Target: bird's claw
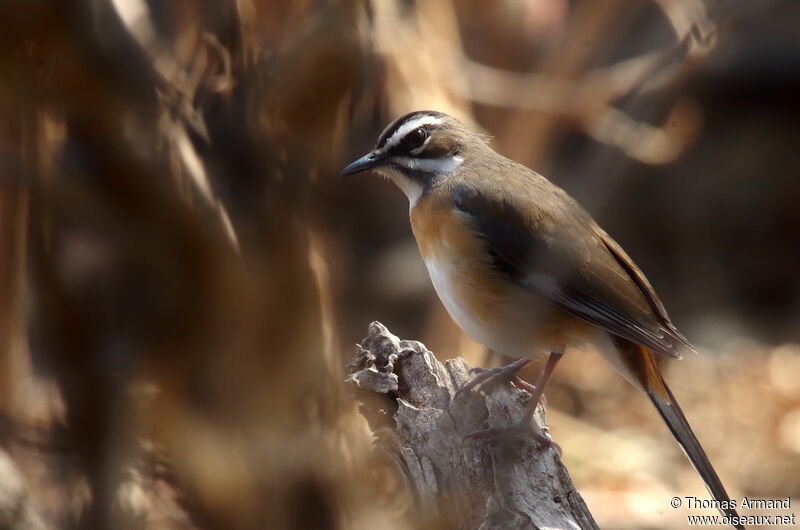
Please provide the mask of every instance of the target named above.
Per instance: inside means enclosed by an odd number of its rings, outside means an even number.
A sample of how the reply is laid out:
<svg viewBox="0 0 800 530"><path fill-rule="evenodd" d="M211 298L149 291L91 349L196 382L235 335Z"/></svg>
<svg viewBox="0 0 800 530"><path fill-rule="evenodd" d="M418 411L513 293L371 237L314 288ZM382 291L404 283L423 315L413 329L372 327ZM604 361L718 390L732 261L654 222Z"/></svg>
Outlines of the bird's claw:
<svg viewBox="0 0 800 530"><path fill-rule="evenodd" d="M476 376L457 390L453 399L457 399L465 393L478 386L489 383L509 382L517 388L531 392L535 387L524 381L518 377L518 372L532 361L528 359L520 359L505 366L490 369L480 368L474 368L470 369L469 373Z"/></svg>
<svg viewBox="0 0 800 530"><path fill-rule="evenodd" d="M528 421L520 421L508 426L483 429L474 431L464 436L464 440L471 441L484 440L486 444L498 439L507 438L532 438L541 445L543 450L550 448L554 448L560 457L562 454L562 449L559 444L554 441L549 437L539 432Z"/></svg>

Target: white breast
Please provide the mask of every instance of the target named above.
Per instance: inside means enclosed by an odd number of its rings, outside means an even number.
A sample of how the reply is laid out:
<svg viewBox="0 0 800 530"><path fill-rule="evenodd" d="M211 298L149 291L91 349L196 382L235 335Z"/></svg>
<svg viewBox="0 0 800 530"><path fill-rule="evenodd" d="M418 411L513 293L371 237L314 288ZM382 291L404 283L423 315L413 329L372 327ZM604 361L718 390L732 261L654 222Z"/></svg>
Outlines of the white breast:
<svg viewBox="0 0 800 530"><path fill-rule="evenodd" d="M457 281L452 264L448 262L434 258L428 258L425 262L433 285L440 299L454 322L473 340L490 348L501 351L502 345L498 343L495 332L489 324L466 310L465 306L459 298L457 292L453 287L453 282Z"/></svg>

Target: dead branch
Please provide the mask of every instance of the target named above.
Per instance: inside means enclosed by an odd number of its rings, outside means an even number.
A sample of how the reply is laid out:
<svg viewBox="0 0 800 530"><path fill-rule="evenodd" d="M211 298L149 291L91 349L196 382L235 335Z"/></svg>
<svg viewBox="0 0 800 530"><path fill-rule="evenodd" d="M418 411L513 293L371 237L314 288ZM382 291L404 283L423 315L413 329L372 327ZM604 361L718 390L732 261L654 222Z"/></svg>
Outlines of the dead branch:
<svg viewBox="0 0 800 530"><path fill-rule="evenodd" d="M347 380L356 390L362 411L374 433L377 446L396 464L424 518L449 517L458 528L598 528L582 499L574 487L555 449L542 447L532 439L498 439L487 444L463 439L466 434L479 429L508 425L522 415L529 394L510 385L499 384L453 398L457 389L470 379L469 367L462 358L447 360L443 366L421 342L398 339L379 322L373 322L353 361L352 371ZM536 425L546 433L544 406L540 405L535 416Z"/></svg>

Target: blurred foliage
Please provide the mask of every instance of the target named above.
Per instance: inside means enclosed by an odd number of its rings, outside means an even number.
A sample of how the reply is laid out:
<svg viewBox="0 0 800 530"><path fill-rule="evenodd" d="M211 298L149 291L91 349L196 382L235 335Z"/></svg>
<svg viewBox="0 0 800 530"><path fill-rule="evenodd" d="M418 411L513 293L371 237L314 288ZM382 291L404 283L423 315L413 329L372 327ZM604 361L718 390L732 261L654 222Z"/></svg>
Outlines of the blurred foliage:
<svg viewBox="0 0 800 530"><path fill-rule="evenodd" d="M342 164L368 150L381 128L399 114L424 107L445 111L494 136L497 150L549 176L581 200L643 267L688 336L725 354L686 360L667 374L732 491L757 496L800 495L800 395L792 379L800 354L788 341L800 341L800 245L800 165L796 153L800 50L798 4L788 1L614 0L433 0L152 2L144 0L8 1L0 6L0 310L0 447L14 457L48 528L368 528L447 527L447 521L416 521L395 475L370 450L370 435L341 384L344 360L370 320L380 319L405 337L419 337L441 356L461 354L483 363L482 349L462 337L435 299L409 233L406 205L398 191L372 177L336 178ZM666 434L620 379L587 356L566 360L550 391L555 436L565 448L567 463L602 527L682 526L675 512L661 519L670 496L700 488Z"/></svg>

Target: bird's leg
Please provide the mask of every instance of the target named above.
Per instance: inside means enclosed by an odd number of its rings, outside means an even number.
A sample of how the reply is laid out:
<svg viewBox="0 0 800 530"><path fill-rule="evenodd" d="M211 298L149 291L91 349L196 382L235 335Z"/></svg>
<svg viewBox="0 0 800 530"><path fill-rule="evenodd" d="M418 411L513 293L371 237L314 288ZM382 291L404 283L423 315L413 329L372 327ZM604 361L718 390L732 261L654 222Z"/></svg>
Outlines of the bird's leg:
<svg viewBox="0 0 800 530"><path fill-rule="evenodd" d="M531 436L543 444L553 447L560 455L562 451L559 445L539 432L532 422L532 418L538 404L542 397L544 387L552 374L556 366L563 355L563 348L559 351L555 351L551 353L544 367L538 376L535 383L530 390L531 397L522 416L519 421L507 427L498 427L475 431L469 434L464 438L473 439L492 439L500 437L517 436ZM525 383L528 387L532 386Z"/></svg>
<svg viewBox="0 0 800 530"><path fill-rule="evenodd" d="M455 400L465 393L478 386L490 382L495 382L509 381L516 386L522 384L530 386L518 377L518 372L532 361L531 360L522 358L507 365L492 369L474 368L470 370L470 374L477 374L473 379L458 389L453 398Z"/></svg>

